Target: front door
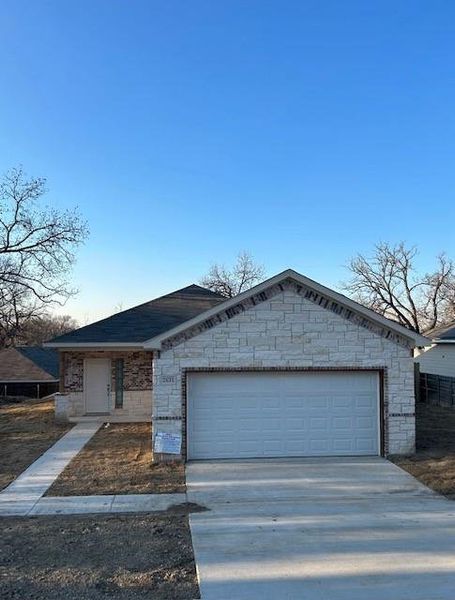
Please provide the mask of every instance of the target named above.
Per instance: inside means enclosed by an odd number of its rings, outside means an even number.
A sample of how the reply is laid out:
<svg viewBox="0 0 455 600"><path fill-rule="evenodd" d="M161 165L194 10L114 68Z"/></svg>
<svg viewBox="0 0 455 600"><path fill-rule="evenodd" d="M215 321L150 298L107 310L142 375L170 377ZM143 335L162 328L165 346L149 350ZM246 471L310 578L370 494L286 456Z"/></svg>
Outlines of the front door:
<svg viewBox="0 0 455 600"><path fill-rule="evenodd" d="M90 414L105 414L110 412L110 393L111 371L110 359L86 359L84 364L85 368L85 390L86 412Z"/></svg>

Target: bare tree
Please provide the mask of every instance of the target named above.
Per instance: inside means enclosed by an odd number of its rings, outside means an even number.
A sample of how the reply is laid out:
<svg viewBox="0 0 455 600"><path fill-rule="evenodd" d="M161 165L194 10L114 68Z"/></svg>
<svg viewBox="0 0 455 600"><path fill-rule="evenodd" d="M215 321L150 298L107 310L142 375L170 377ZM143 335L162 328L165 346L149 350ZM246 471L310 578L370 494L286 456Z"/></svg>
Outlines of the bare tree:
<svg viewBox="0 0 455 600"><path fill-rule="evenodd" d="M39 345L57 336L70 332L79 327L78 323L74 318L69 315L55 315L48 314L37 317L33 317L22 324L21 331L16 343L27 345Z"/></svg>
<svg viewBox="0 0 455 600"><path fill-rule="evenodd" d="M124 310L123 305L123 301L121 300L119 300L114 307L114 314L117 313L121 312Z"/></svg>
<svg viewBox="0 0 455 600"><path fill-rule="evenodd" d="M15 345L18 338L24 325L32 319L38 317L42 312L42 308L35 302L30 302L26 293L22 293L19 288L13 288L6 291L0 287L0 348Z"/></svg>
<svg viewBox="0 0 455 600"><path fill-rule="evenodd" d="M348 267L352 274L351 280L343 285L344 289L359 302L385 316L393 319L405 326L418 332L424 332L455 318L455 269L453 261L444 254L438 255L435 270L429 273L418 273L415 262L417 247L408 247L402 242L395 245L384 243L376 244L374 255L368 258L359 254L350 261Z"/></svg>
<svg viewBox="0 0 455 600"><path fill-rule="evenodd" d="M0 344L7 345L13 343L19 334L22 323L47 312L49 306L55 304L63 305L67 299L77 292L69 285L68 276L75 257L74 249L81 244L88 234L87 225L81 218L77 210L60 211L41 205L40 202L46 191L46 181L42 178L27 178L21 168L14 168L6 173L0 183Z"/></svg>
<svg viewBox="0 0 455 600"><path fill-rule="evenodd" d="M221 294L229 298L233 297L257 284L265 278L265 271L263 266L256 263L249 252L243 251L238 256L235 265L230 269L216 263L212 265L208 273L201 279L200 283L205 287Z"/></svg>

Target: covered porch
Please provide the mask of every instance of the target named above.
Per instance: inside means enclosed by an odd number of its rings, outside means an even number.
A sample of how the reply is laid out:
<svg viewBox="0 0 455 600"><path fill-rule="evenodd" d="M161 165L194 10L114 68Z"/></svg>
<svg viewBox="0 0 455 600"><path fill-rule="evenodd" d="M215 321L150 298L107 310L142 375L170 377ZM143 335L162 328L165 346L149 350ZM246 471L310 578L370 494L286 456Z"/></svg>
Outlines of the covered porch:
<svg viewBox="0 0 455 600"><path fill-rule="evenodd" d="M140 350L111 350L92 349L88 350L66 350L60 352L60 392L56 398L56 416L59 421L80 422L86 421L135 422L151 421L152 409L153 367L153 352Z"/></svg>

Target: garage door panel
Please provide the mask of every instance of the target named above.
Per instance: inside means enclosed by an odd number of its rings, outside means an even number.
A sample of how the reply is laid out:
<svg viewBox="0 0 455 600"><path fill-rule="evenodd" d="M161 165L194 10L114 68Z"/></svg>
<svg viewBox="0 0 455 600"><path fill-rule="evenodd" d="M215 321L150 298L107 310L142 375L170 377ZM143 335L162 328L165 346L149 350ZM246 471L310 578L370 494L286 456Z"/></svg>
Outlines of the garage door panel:
<svg viewBox="0 0 455 600"><path fill-rule="evenodd" d="M316 454L327 454L330 450L328 441L323 439L315 438L317 439L311 438L310 437L309 443L309 447L310 451Z"/></svg>
<svg viewBox="0 0 455 600"><path fill-rule="evenodd" d="M310 430L313 431L318 430L327 431L329 426L329 418L327 417L310 417L309 422Z"/></svg>
<svg viewBox="0 0 455 600"><path fill-rule="evenodd" d="M355 420L351 417L333 417L332 420L332 426L334 430L338 433L341 431L345 430L349 432L351 432L353 427L353 420Z"/></svg>
<svg viewBox="0 0 455 600"><path fill-rule="evenodd" d="M346 395L338 395L334 397L332 397L332 405L335 410L344 411L349 410L351 409L353 400L352 401L352 396Z"/></svg>
<svg viewBox="0 0 455 600"><path fill-rule="evenodd" d="M215 425L217 430L220 434L227 433L231 434L235 431L236 427L236 421L232 419L226 420L221 419L214 422L215 423L209 422L206 431ZM195 430L196 432L201 431L201 429L199 428Z"/></svg>
<svg viewBox="0 0 455 600"><path fill-rule="evenodd" d="M243 440L241 439L249 440L253 434L259 434L261 431L261 429L255 420L250 422L240 422L238 428L238 439Z"/></svg>
<svg viewBox="0 0 455 600"><path fill-rule="evenodd" d="M371 395L362 394L355 397L354 400L356 408L363 409L361 408L370 409L373 407L374 403L374 398L371 397Z"/></svg>
<svg viewBox="0 0 455 600"><path fill-rule="evenodd" d="M322 409L327 409L329 405L329 398L324 394L317 394L311 393L302 398L302 403L308 410L313 411L318 411Z"/></svg>
<svg viewBox="0 0 455 600"><path fill-rule="evenodd" d="M349 452L354 452L353 442L351 438L341 439L338 438L333 441L333 448L334 452L344 453Z"/></svg>
<svg viewBox="0 0 455 600"><path fill-rule="evenodd" d="M376 373L339 372L333 373L201 373L189 375L188 388L188 458L230 458L331 455L378 454L378 378Z"/></svg>
<svg viewBox="0 0 455 600"><path fill-rule="evenodd" d="M305 454L305 444L301 439L300 441L296 440L294 441L288 441L285 446L285 449L286 455L291 456L304 456Z"/></svg>
<svg viewBox="0 0 455 600"><path fill-rule="evenodd" d="M289 418L287 414L281 421L285 429L290 432L295 431L300 432L304 430L306 426L306 419L301 417L295 418Z"/></svg>
<svg viewBox="0 0 455 600"><path fill-rule="evenodd" d="M371 439L368 438L364 439L357 439L356 442L356 449L360 452L373 454L375 451L375 445L374 443Z"/></svg>
<svg viewBox="0 0 455 600"><path fill-rule="evenodd" d="M373 418L374 417L356 417L355 420L355 427L358 429L366 429L371 430L376 429L376 424Z"/></svg>

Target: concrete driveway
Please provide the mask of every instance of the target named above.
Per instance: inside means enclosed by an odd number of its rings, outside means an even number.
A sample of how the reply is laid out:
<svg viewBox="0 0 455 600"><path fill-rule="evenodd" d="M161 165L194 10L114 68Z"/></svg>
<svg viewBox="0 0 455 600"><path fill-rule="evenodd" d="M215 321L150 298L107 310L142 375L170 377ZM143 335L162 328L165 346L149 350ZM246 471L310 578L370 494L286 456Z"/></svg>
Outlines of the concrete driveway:
<svg viewBox="0 0 455 600"><path fill-rule="evenodd" d="M190 515L190 521L202 600L290 600L452 600L455 596L455 503L438 496L396 466L381 458L291 459L198 462L187 465L188 500L207 506L209 511Z"/></svg>

